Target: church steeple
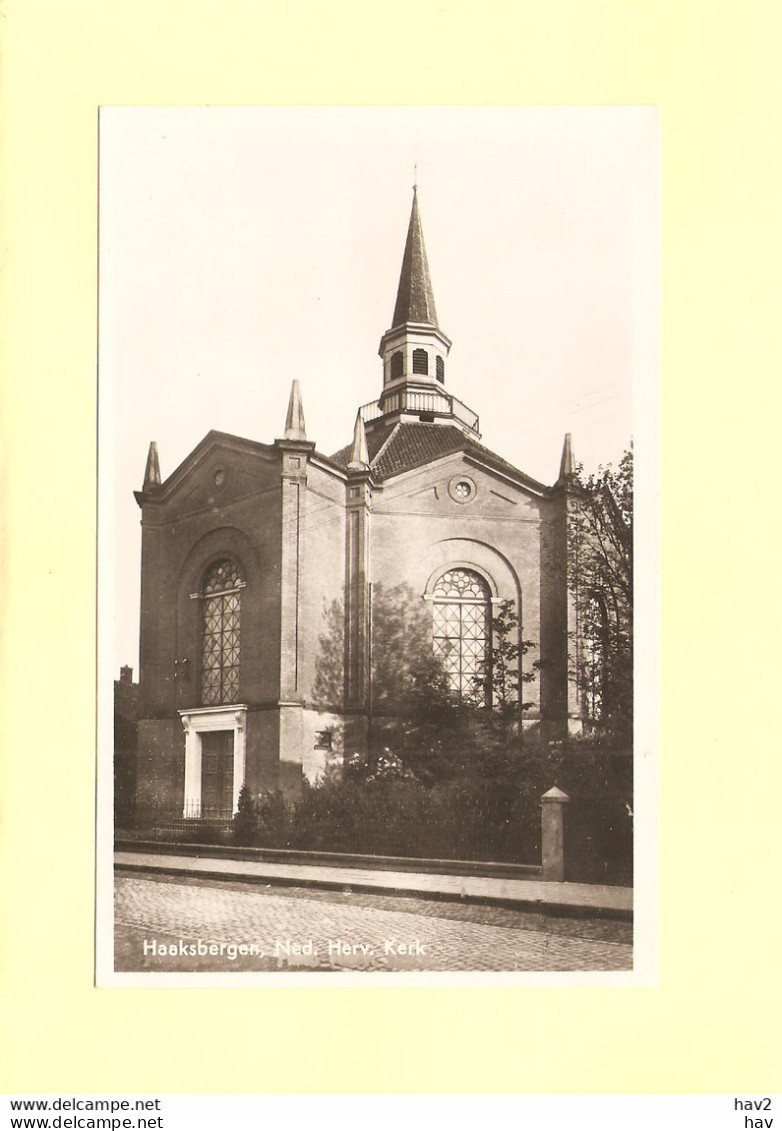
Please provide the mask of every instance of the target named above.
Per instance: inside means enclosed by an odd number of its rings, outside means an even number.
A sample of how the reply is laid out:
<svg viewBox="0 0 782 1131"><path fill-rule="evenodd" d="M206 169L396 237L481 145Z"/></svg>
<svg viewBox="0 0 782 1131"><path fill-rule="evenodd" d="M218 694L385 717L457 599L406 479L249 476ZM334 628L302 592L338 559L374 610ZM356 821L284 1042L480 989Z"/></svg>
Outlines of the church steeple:
<svg viewBox="0 0 782 1131"><path fill-rule="evenodd" d="M437 326L437 316L421 222L417 194L417 186L414 186L412 207L392 324L393 328L412 322Z"/></svg>
<svg viewBox="0 0 782 1131"><path fill-rule="evenodd" d="M477 415L445 392L446 362L452 341L440 330L423 234L417 188L415 186L391 328L382 337L379 350L383 363L383 389L379 400L366 415L365 421L370 429L376 421L388 422L392 419L452 424L474 437L479 437Z"/></svg>

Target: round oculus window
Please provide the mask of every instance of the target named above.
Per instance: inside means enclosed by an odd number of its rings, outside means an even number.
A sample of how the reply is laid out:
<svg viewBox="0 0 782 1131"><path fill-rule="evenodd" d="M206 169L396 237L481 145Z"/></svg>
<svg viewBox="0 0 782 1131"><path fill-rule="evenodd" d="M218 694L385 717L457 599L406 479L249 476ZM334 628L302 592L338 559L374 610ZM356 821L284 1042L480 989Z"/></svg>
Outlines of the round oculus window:
<svg viewBox="0 0 782 1131"><path fill-rule="evenodd" d="M475 482L470 478L463 476L457 476L450 481L448 490L450 495L453 500L459 503L468 503L475 495L477 490Z"/></svg>

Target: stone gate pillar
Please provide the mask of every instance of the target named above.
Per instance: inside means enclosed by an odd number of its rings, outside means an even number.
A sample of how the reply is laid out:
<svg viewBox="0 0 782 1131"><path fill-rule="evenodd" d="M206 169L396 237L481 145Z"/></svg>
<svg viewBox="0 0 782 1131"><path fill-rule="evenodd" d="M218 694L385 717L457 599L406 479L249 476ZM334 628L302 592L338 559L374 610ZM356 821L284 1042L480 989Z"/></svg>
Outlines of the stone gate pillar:
<svg viewBox="0 0 782 1131"><path fill-rule="evenodd" d="M542 879L550 881L563 881L565 875L564 808L570 801L570 797L555 785L540 798L542 817Z"/></svg>

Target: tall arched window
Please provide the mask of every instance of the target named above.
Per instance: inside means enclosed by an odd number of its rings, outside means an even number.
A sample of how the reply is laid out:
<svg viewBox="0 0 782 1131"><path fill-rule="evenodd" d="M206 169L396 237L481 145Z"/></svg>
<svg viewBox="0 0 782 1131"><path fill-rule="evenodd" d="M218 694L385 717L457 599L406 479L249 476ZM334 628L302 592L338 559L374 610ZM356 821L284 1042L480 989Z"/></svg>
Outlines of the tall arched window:
<svg viewBox="0 0 782 1131"><path fill-rule="evenodd" d="M238 701L239 693L240 633L240 590L245 586L238 568L232 560L224 559L211 566L204 579L201 663L201 699L204 706L234 703Z"/></svg>
<svg viewBox="0 0 782 1131"><path fill-rule="evenodd" d="M392 355L391 360L390 372L391 380L400 379L403 375L404 360L402 351L397 351Z"/></svg>
<svg viewBox="0 0 782 1131"><path fill-rule="evenodd" d="M449 686L462 701L481 707L490 705L491 625L491 604L489 588L483 578L471 570L457 568L448 571L441 576L433 590L434 606L433 637L435 655L441 659Z"/></svg>

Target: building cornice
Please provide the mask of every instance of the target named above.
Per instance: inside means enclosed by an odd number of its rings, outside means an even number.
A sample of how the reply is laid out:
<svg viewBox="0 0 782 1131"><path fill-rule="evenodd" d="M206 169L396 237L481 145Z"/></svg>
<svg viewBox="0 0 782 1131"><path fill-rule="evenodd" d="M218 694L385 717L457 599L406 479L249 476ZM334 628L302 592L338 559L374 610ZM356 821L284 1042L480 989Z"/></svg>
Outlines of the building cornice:
<svg viewBox="0 0 782 1131"><path fill-rule="evenodd" d="M401 343L411 336L423 336L437 339L442 345L447 354L450 350L453 342L435 325L428 323L407 322L387 330L382 336L378 350L379 356L383 357L388 350Z"/></svg>

